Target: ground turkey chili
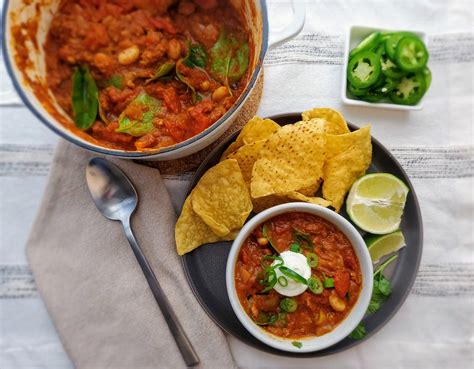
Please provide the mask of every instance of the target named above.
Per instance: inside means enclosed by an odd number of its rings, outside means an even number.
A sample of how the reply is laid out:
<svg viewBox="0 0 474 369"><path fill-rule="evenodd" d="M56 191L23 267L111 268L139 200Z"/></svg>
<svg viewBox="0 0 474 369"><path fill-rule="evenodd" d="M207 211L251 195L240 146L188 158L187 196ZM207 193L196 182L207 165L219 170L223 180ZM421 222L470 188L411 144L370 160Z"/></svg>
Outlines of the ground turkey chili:
<svg viewBox="0 0 474 369"><path fill-rule="evenodd" d="M241 15L225 0L81 0L77 1L65 0L61 4L51 23L45 46L48 85L60 106L73 117L76 126L89 134L106 147L129 150L157 149L178 143L203 131L221 117L237 99L247 84L250 55L249 35L242 22Z"/></svg>
<svg viewBox="0 0 474 369"><path fill-rule="evenodd" d="M300 212L294 212L279 215L258 226L245 241L238 255L235 272L235 284L240 303L249 316L264 329L278 336L288 338L298 338L323 335L334 329L349 313L359 297L362 281L360 266L353 247L345 235L335 226L319 216ZM307 273L306 277L302 277L303 272L297 273L286 260L302 260L303 266ZM295 285L303 291L289 290L290 284Z"/></svg>

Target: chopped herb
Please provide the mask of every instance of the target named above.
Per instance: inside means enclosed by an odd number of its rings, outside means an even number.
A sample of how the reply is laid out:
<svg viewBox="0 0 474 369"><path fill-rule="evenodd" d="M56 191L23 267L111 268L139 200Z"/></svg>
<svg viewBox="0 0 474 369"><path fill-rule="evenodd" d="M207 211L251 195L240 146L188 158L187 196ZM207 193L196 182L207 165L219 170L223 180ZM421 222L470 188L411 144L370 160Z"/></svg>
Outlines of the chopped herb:
<svg viewBox="0 0 474 369"><path fill-rule="evenodd" d="M349 337L355 340L358 340L363 338L366 334L366 330L365 326L361 323L349 334Z"/></svg>
<svg viewBox="0 0 474 369"><path fill-rule="evenodd" d="M373 276L374 280L374 285L372 294L367 311L369 313L374 313L378 311L381 307L382 303L390 296L392 290L390 281L383 276L383 272L387 266L395 260L399 255L394 255L378 267L375 271ZM362 323L360 323L349 336L350 338L355 339L360 339L364 337L366 333L366 329Z"/></svg>
<svg viewBox="0 0 474 369"><path fill-rule="evenodd" d="M298 348L302 348L303 344L301 342L297 341L293 341L292 344L294 346Z"/></svg>

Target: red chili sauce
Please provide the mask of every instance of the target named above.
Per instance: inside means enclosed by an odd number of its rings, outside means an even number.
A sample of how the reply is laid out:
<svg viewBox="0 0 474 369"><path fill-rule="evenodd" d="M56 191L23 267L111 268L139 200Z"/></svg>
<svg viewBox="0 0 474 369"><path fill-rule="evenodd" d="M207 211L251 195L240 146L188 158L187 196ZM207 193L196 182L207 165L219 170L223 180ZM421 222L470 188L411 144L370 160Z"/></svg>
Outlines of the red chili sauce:
<svg viewBox="0 0 474 369"><path fill-rule="evenodd" d="M244 89L249 77L249 63L251 59L251 41L240 14L225 0L64 0L53 18L45 46L48 85L59 104L76 121L76 126L106 147L129 150L142 150L157 149L178 143L198 134L213 124L232 106ZM92 118L78 118L72 99L73 79L78 70L83 74L87 69L97 88L98 109L87 112ZM84 93L77 89L78 101L92 91L83 88ZM94 105L87 100L81 107L86 110Z"/></svg>
<svg viewBox="0 0 474 369"><path fill-rule="evenodd" d="M362 277L359 263L353 247L345 235L334 225L319 216L300 212L295 212L279 215L258 226L247 239L240 250L236 264L235 283L240 303L248 315L265 330L277 336L288 338L298 338L323 335L333 330L348 315L358 299L362 284ZM264 269L270 267L274 259L269 259L267 255L279 256L275 249L280 252L298 249L295 244L299 245L299 252L308 257L312 253L314 266L314 254L318 255L316 265L311 268L312 278L319 280L320 291L312 292L309 288L300 295L292 297L294 311L289 312L281 307L282 301L285 297L272 288L268 292L262 293L266 286L263 282L265 275Z"/></svg>

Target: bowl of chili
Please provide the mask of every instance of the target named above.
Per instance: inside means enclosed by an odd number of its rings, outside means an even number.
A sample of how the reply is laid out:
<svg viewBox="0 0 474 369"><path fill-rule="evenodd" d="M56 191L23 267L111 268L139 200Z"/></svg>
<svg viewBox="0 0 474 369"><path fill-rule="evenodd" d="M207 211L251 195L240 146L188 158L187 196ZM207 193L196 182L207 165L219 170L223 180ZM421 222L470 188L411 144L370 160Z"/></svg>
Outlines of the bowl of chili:
<svg viewBox="0 0 474 369"><path fill-rule="evenodd" d="M288 203L270 208L254 216L241 230L234 242L227 260L226 273L227 292L233 310L240 322L253 336L269 346L285 351L300 353L312 352L324 349L342 340L352 332L363 318L370 301L373 285L371 259L363 239L354 226L336 212L317 205L298 203Z"/></svg>
<svg viewBox="0 0 474 369"><path fill-rule="evenodd" d="M99 153L131 159L166 160L187 156L214 142L231 124L254 88L267 50L293 37L303 28L305 16L304 4L295 1L293 22L282 31L269 33L267 8L264 0L246 0L238 3L228 0L142 0L118 1L106 0L77 2L70 0L38 1L7 1L3 9L3 50L8 71L17 92L25 104L42 122L59 135L77 145Z"/></svg>

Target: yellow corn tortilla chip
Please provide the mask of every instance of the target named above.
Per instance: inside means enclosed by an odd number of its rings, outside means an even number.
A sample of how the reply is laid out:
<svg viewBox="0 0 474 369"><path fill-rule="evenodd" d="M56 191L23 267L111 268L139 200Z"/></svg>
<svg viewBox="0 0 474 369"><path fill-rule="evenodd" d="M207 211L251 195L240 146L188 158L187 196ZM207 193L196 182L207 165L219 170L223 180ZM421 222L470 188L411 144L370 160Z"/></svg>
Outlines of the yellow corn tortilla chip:
<svg viewBox="0 0 474 369"><path fill-rule="evenodd" d="M230 154L234 152L244 145L252 143L258 141L267 139L271 134L280 129L280 126L275 122L269 119L263 119L259 117L255 116L243 127L235 142L232 143L224 152L221 157L221 160L224 160Z"/></svg>
<svg viewBox="0 0 474 369"><path fill-rule="evenodd" d="M228 235L224 237L220 237L213 233L212 231L192 209L191 195L185 200L181 214L177 221L175 229L175 241L178 255L183 255L195 249L203 244L212 243L222 240L231 240L235 239L237 232L232 232Z"/></svg>
<svg viewBox="0 0 474 369"><path fill-rule="evenodd" d="M269 208L280 204L292 202L305 202L327 207L331 205L331 202L320 197L308 197L296 191L291 192L286 194L270 195L258 198L252 199L253 203L253 212L258 213Z"/></svg>
<svg viewBox="0 0 474 369"><path fill-rule="evenodd" d="M244 179L249 188L251 179L253 166L258 157L260 151L263 147L266 141L267 140L260 140L245 145L239 148L237 151L230 153L227 159L232 159L237 160L238 164L240 168Z"/></svg>
<svg viewBox="0 0 474 369"><path fill-rule="evenodd" d="M233 230L240 229L252 210L252 204L248 189L243 177L237 160L229 159L221 162L208 170L201 178L194 189L191 197L193 210L211 228L213 232L219 236L224 236L228 234Z"/></svg>
<svg viewBox="0 0 474 369"><path fill-rule="evenodd" d="M310 197L314 196L314 195L318 190L322 181L322 177L321 179L316 182L316 183L304 188L297 190L297 192L303 195Z"/></svg>
<svg viewBox="0 0 474 369"><path fill-rule="evenodd" d="M361 128L355 131L346 134L338 135L326 135L326 161L337 155L347 150L352 146L360 144L360 143L369 140L370 143L370 125Z"/></svg>
<svg viewBox="0 0 474 369"><path fill-rule="evenodd" d="M300 122L293 125L286 125L271 135L261 150L258 158L253 167L251 183L251 197L256 198L276 194L282 194L308 187L316 184L322 176L325 157L324 151L325 143L325 134L321 133L321 129L309 122Z"/></svg>
<svg viewBox="0 0 474 369"><path fill-rule="evenodd" d="M370 131L370 126L367 126L348 134L333 136L328 134L327 141L328 143L327 148L330 158L325 162L322 192L324 198L332 202L332 205L338 213L350 188L356 179L365 174L371 162L372 154L372 149Z"/></svg>
<svg viewBox="0 0 474 369"><path fill-rule="evenodd" d="M314 109L308 110L302 113L302 117L304 121L309 121L315 119L321 119L326 121L326 126L325 131L329 134L339 134L350 133L346 122L344 118L338 111L328 108L316 108Z"/></svg>

